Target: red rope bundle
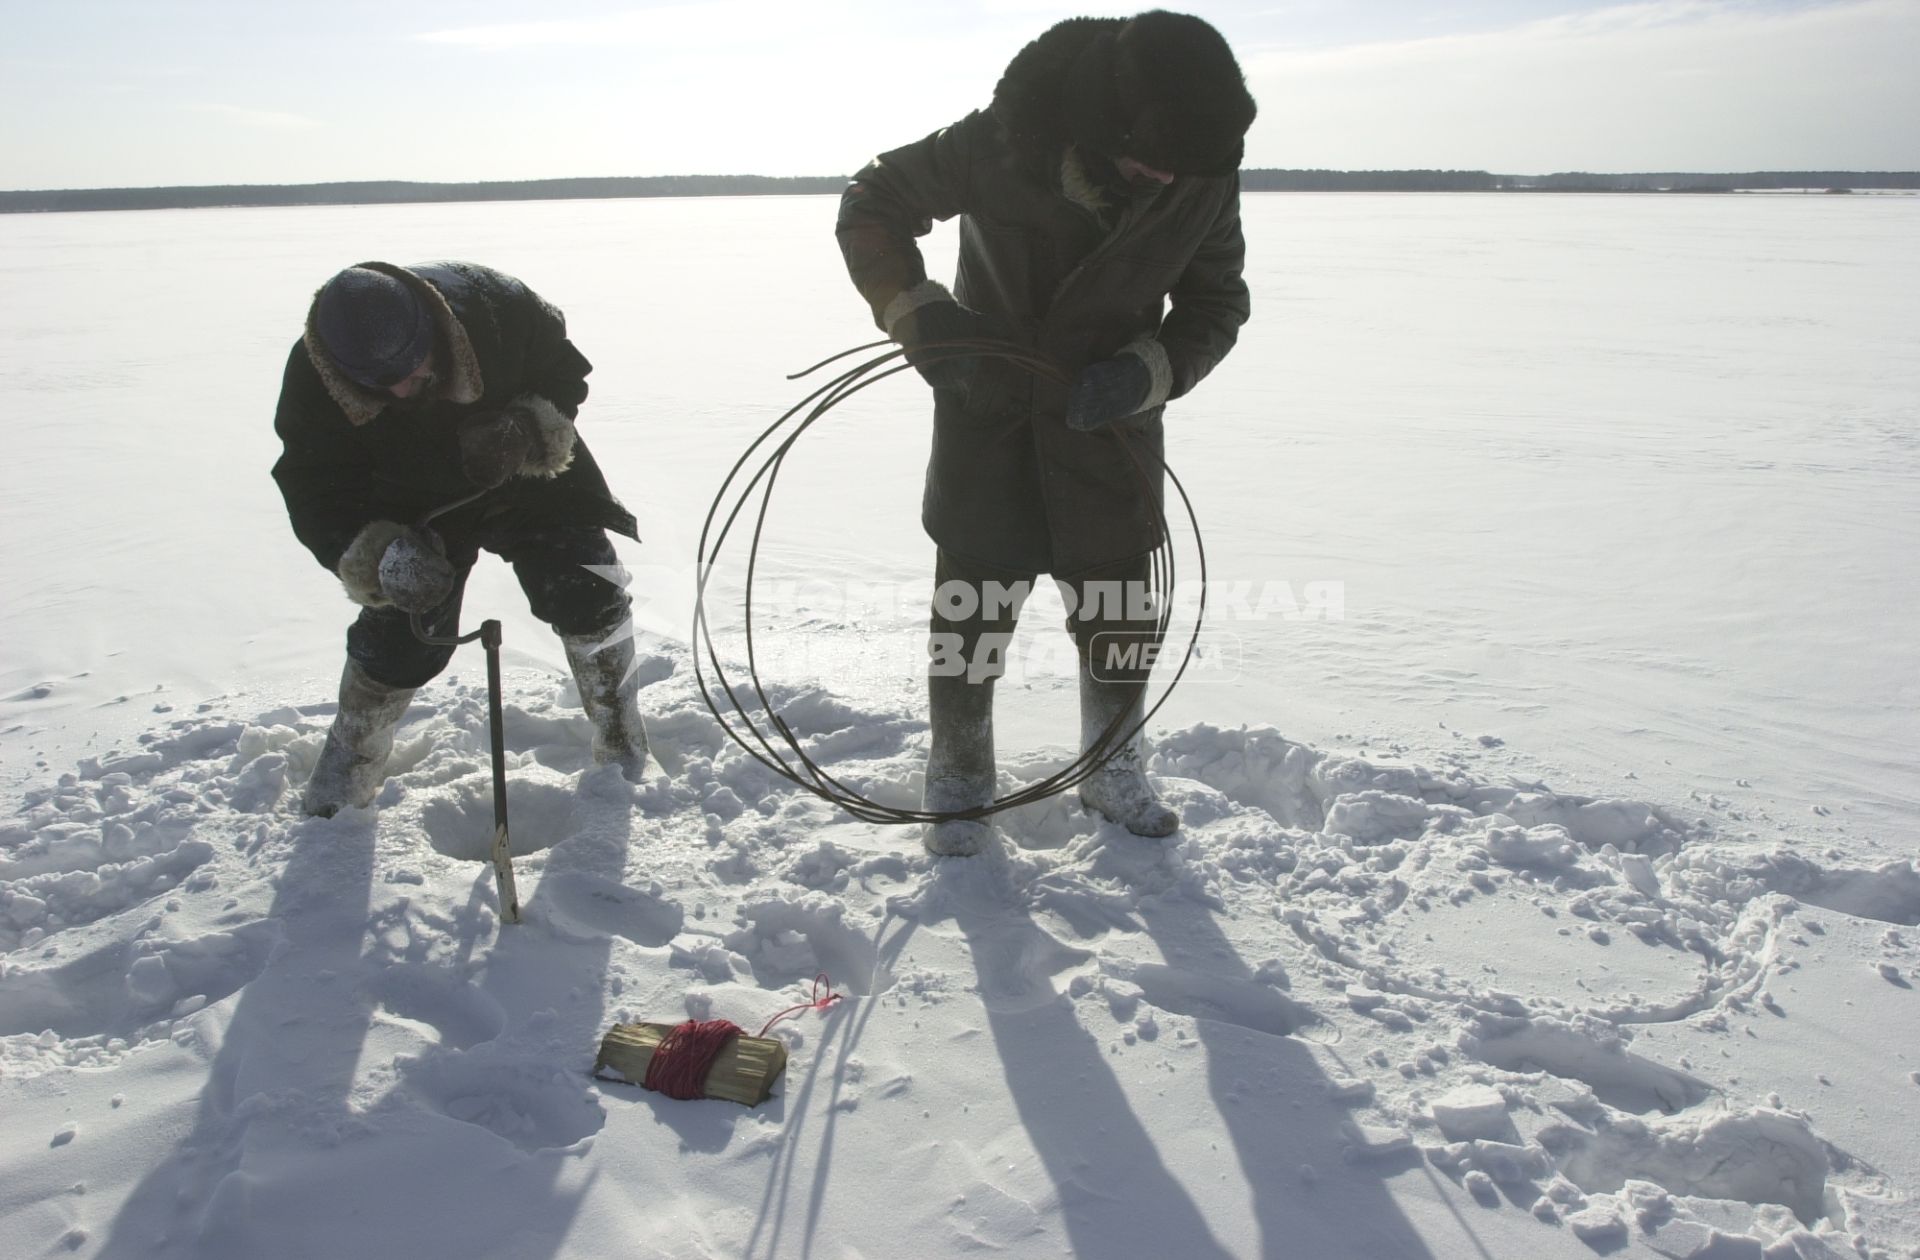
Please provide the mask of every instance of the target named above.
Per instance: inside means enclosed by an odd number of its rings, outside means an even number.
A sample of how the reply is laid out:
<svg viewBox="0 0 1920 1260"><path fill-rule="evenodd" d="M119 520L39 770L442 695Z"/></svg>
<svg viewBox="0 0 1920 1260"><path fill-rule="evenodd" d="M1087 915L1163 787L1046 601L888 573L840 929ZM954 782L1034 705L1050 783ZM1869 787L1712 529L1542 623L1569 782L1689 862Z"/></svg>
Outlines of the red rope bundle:
<svg viewBox="0 0 1920 1260"><path fill-rule="evenodd" d="M700 1021L691 1019L675 1027L659 1042L648 1064L643 1087L679 1100L705 1098L705 1083L717 1057L733 1039L745 1031L728 1019ZM779 1012L766 1022L758 1035L763 1036L779 1020L810 1009L825 1010L843 997L831 991L829 977L823 972L815 979L811 1000Z"/></svg>
<svg viewBox="0 0 1920 1260"><path fill-rule="evenodd" d="M690 1020L672 1029L657 1046L648 1066L643 1086L677 1100L705 1098L705 1082L715 1059L731 1040L743 1032L739 1026L726 1019L703 1021Z"/></svg>

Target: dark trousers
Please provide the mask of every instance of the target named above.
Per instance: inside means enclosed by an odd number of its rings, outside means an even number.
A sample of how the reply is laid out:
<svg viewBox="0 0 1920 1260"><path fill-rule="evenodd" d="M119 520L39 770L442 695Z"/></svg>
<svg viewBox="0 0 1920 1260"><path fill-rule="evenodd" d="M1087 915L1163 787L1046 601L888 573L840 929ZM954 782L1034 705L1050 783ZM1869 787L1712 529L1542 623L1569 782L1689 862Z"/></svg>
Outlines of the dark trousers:
<svg viewBox="0 0 1920 1260"><path fill-rule="evenodd" d="M938 551L929 643L930 679L959 678L968 684L990 683L1005 672L1005 660L1022 605L1038 574L988 566L943 551ZM1149 592L1150 556L1144 555L1057 578L1070 609L1066 627L1078 647L1082 671L1102 680L1144 687L1159 640L1156 630L1158 610Z"/></svg>
<svg viewBox="0 0 1920 1260"><path fill-rule="evenodd" d="M631 603L622 586L584 566L617 566L618 558L604 530L594 526L566 525L527 527L504 517L442 535L457 575L452 594L422 617L428 632L440 637L451 637L457 630L465 582L482 549L510 563L535 615L561 635L584 635L605 629L626 618ZM449 664L454 647L422 643L412 632L409 614L394 608L365 608L347 631L347 654L375 680L390 687L417 688L437 676Z"/></svg>

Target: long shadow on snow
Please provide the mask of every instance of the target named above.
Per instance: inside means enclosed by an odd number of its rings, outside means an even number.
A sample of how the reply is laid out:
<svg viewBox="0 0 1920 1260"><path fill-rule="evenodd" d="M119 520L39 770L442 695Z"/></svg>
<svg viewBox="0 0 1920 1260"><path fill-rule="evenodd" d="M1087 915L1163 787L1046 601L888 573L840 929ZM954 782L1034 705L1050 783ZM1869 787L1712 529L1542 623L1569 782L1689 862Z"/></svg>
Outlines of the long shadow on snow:
<svg viewBox="0 0 1920 1260"><path fill-rule="evenodd" d="M392 1229L378 1226L358 1254L495 1256L539 1260L562 1256L581 1207L597 1178L579 1141L602 1128L605 1111L586 1094L594 1053L605 1030L604 993L615 937L652 939L655 929L643 926L658 914L623 884L634 811L633 795L611 768L600 768L580 781L562 840L546 851L538 882L522 905L522 924L502 926L480 960L476 987L505 1013L505 1032L498 1042L429 1052L407 1068L394 1101L444 1134L429 1149L438 1154L459 1150L461 1165L429 1171L406 1164L410 1213L424 1224L417 1248L391 1242ZM479 908L495 906L492 869L479 865L458 946L459 974L466 974L483 928ZM370 1176L362 1193L372 1193L380 1183ZM446 1137L447 1126L466 1130ZM356 1254L344 1245L335 1254Z"/></svg>
<svg viewBox="0 0 1920 1260"><path fill-rule="evenodd" d="M843 1006L834 1008L828 1016L803 1084L795 1092L790 1074L788 1092L780 1099L789 1117L767 1179L756 1221L743 1254L750 1259L758 1254L771 1258L793 1253L783 1245L798 1145L809 1115L815 1110L811 1101L836 1034L840 1042L831 1070L822 1126L800 1242L802 1260L811 1258L831 1176L832 1154L842 1110L839 1106L851 1058L875 1012L883 1006L877 995L870 994L861 1002L857 1017L847 1020ZM912 922L902 923L890 938L887 934L893 920L889 917L876 929L877 970L891 970L916 928Z"/></svg>
<svg viewBox="0 0 1920 1260"><path fill-rule="evenodd" d="M348 1106L377 1000L360 978L423 962L380 945L361 955L369 920L376 826L361 813L341 819L297 822L269 916L284 927L285 946L241 996L212 1064L189 1135L130 1195L99 1255L109 1260L253 1260L260 1255L507 1255L526 1260L559 1256L592 1178L561 1184L577 1153L560 1133L553 1149L517 1145L486 1123L455 1119L407 1086L360 1118ZM583 996L575 1004L558 1003L538 971L548 908L537 888L520 926L497 926L481 987L515 1023L535 1002L559 1012L552 1039L592 1051L603 1015L599 998L612 944L605 934L567 950L569 989ZM587 835L550 853L547 871L618 883L623 873L632 800L593 802L583 795ZM458 916L458 953L441 968L453 982L463 979L493 903L491 869L481 866L473 896ZM477 1094L526 1074L512 1057L465 1078ZM425 1054L413 1071L431 1073L436 1060L484 1059L488 1042ZM403 1186L406 1213L342 1211L343 1205L391 1202ZM460 1151L459 1167L445 1164L448 1150Z"/></svg>
<svg viewBox="0 0 1920 1260"><path fill-rule="evenodd" d="M1003 861L993 855L972 861L978 870L940 869L943 888L932 913L950 913L973 958L990 1029L1019 1118L1055 1189L1072 1254L1079 1256L1132 1256L1229 1257L1233 1253L1216 1237L1195 1201L1162 1160L1154 1137L1136 1115L1098 1040L1082 1026L1071 997L1054 991L1048 977L1085 956L1062 945L1033 921L1022 893L1012 888Z"/></svg>
<svg viewBox="0 0 1920 1260"><path fill-rule="evenodd" d="M1141 899L1138 916L1166 963L1137 967L1132 977L1149 1005L1190 1016L1206 1056L1210 1092L1230 1135L1252 1203L1262 1256L1366 1258L1416 1260L1433 1254L1391 1195L1382 1174L1403 1170L1417 1155L1374 1168L1347 1164L1349 1110L1329 1098L1329 1080L1309 1046L1291 1033L1313 1023L1312 1014L1255 977L1211 910L1195 898L1174 892ZM1139 840L1107 824L1107 843L1137 848L1162 860L1164 842ZM1316 1170L1311 1181L1301 1173L1304 1167Z"/></svg>
<svg viewBox="0 0 1920 1260"><path fill-rule="evenodd" d="M292 1150L309 1144L295 1129L294 1112L343 1108L371 1018L372 1002L353 982L369 904L375 830L363 814L295 825L291 833L292 852L280 876L269 915L284 931L284 943L260 975L244 987L213 1059L190 1130L172 1155L149 1172L124 1203L99 1254L107 1260L155 1260L175 1256L197 1260L246 1260L259 1253L243 1235L254 1217L242 1164L251 1155Z"/></svg>

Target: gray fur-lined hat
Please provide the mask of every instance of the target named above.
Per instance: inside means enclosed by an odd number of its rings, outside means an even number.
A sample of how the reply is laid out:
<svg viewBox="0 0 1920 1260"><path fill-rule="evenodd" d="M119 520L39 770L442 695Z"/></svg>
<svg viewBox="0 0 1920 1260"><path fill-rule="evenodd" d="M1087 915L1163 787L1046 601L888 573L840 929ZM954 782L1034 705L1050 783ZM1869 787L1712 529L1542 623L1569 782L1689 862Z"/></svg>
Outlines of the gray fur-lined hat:
<svg viewBox="0 0 1920 1260"><path fill-rule="evenodd" d="M331 278L316 296L314 325L325 348L344 374L360 385L382 390L405 379L426 360L434 345L434 319L426 303L405 283L393 276L363 265L344 269Z"/></svg>

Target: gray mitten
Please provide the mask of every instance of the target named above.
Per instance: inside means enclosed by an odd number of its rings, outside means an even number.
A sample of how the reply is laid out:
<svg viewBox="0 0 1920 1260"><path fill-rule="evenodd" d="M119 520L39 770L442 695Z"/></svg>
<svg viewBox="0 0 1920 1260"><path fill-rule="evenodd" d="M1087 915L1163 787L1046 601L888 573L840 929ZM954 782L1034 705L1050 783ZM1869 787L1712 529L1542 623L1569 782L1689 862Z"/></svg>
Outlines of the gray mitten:
<svg viewBox="0 0 1920 1260"><path fill-rule="evenodd" d="M522 471L535 445L534 437L517 413L510 411L472 416L462 422L458 431L463 476L474 484L491 490Z"/></svg>
<svg viewBox="0 0 1920 1260"><path fill-rule="evenodd" d="M1066 423L1070 428L1083 431L1095 429L1143 410L1153 386L1152 374L1143 359L1133 353L1122 353L1116 357L1096 363L1084 369L1071 392L1066 413Z"/></svg>
<svg viewBox="0 0 1920 1260"><path fill-rule="evenodd" d="M967 353L964 343L979 340L1003 340L1005 335L991 319L955 301L949 300L920 305L895 324L896 336L907 349L906 357L928 383L937 388L964 390L973 381L980 359Z"/></svg>
<svg viewBox="0 0 1920 1260"><path fill-rule="evenodd" d="M442 541L430 531L409 529L390 543L381 558L378 570L381 593L394 606L404 611L424 613L444 602L453 592L457 576L455 569L446 558Z"/></svg>

